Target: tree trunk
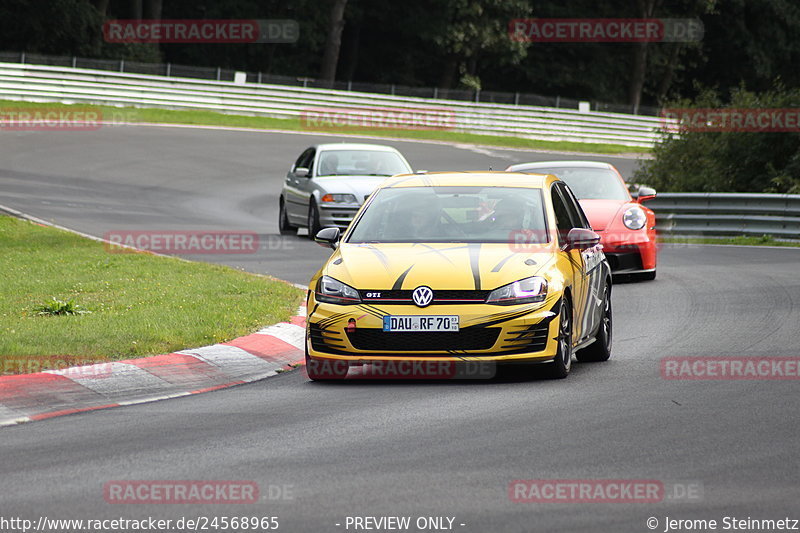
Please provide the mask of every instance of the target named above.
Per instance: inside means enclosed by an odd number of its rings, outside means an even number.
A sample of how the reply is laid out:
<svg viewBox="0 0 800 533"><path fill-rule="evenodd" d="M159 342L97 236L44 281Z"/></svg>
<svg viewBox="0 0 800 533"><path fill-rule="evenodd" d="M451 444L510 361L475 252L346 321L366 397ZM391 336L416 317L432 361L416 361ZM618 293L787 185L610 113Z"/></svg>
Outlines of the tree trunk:
<svg viewBox="0 0 800 533"><path fill-rule="evenodd" d="M678 63L682 46L682 43L671 43L671 47L668 61L666 66L666 70L659 85L657 92L656 99L659 105L663 105L664 101L665 100L673 81L676 67Z"/></svg>
<svg viewBox="0 0 800 533"><path fill-rule="evenodd" d="M129 6L128 4L129 11L128 15L130 19L138 20L142 19L143 11L143 0L129 0Z"/></svg>
<svg viewBox="0 0 800 533"><path fill-rule="evenodd" d="M341 36L344 25L344 11L348 0L334 0L333 6L331 11L328 35L324 53L319 77L327 87L332 87L335 79L339 53L341 45Z"/></svg>
<svg viewBox="0 0 800 533"><path fill-rule="evenodd" d="M344 36L346 36L344 72L342 78L349 81L352 81L357 70L359 55L360 33L360 24L355 25L348 25L348 33Z"/></svg>
<svg viewBox="0 0 800 533"><path fill-rule="evenodd" d="M442 67L438 88L447 90L452 88L459 62L459 58L453 54L447 57L445 64Z"/></svg>
<svg viewBox="0 0 800 533"><path fill-rule="evenodd" d="M109 0L92 0L92 3L95 8L100 14L103 19L105 19L107 14L108 4L109 6Z"/></svg>
<svg viewBox="0 0 800 533"><path fill-rule="evenodd" d="M647 47L648 43L642 42L635 45L634 63L630 87L629 88L629 103L634 114L638 113L644 84L647 64Z"/></svg>
<svg viewBox="0 0 800 533"><path fill-rule="evenodd" d="M154 20L160 20L162 16L162 8L163 0L146 0L144 7L144 18Z"/></svg>
<svg viewBox="0 0 800 533"><path fill-rule="evenodd" d="M637 113L639 108L646 76L647 62L647 48L649 43L645 42L640 42L634 44L634 61L633 70L629 87L629 103L632 108L632 113ZM660 2L659 0L637 0L638 14L641 18L652 18L654 15Z"/></svg>

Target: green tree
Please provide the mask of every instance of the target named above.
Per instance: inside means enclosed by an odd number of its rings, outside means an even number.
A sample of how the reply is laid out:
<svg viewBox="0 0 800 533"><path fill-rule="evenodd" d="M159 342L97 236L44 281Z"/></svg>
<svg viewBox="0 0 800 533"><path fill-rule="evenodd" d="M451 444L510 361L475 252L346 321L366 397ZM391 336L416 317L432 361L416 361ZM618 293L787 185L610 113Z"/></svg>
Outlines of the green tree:
<svg viewBox="0 0 800 533"><path fill-rule="evenodd" d="M771 192L800 193L800 132L741 132L731 131L717 132L684 130L677 133L667 133L653 151L654 159L645 162L635 174L635 182L647 184L666 191L687 192ZM742 110L771 108L782 109L797 109L800 104L800 90L777 87L771 91L756 93L739 88L732 92L728 102L724 104L716 91L705 89L695 101L676 101L669 108L725 108Z"/></svg>

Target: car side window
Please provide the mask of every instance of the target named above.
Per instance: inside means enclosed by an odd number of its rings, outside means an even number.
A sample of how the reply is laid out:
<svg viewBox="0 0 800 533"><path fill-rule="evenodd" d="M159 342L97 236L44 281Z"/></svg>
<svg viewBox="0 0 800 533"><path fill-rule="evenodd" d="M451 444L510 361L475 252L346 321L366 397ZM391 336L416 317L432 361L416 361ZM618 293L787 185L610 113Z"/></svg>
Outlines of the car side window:
<svg viewBox="0 0 800 533"><path fill-rule="evenodd" d="M297 160L292 170L294 172L298 168L308 168L310 172L315 153L315 148L309 148L301 154Z"/></svg>
<svg viewBox="0 0 800 533"><path fill-rule="evenodd" d="M581 227L587 229L592 229L586 216L572 190L563 183L559 183L558 186L571 217L573 223L573 227Z"/></svg>
<svg viewBox="0 0 800 533"><path fill-rule="evenodd" d="M569 210L555 184L551 188L551 198L555 216L559 243L561 245L566 244L566 237L570 230L574 227Z"/></svg>

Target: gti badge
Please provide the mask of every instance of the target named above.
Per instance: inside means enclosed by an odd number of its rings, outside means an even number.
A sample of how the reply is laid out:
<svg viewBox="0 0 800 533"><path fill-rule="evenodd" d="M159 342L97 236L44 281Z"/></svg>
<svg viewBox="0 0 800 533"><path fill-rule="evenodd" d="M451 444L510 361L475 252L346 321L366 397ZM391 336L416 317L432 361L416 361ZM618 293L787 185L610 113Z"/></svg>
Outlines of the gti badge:
<svg viewBox="0 0 800 533"><path fill-rule="evenodd" d="M412 294L412 298L415 304L419 307L424 307L428 306L431 302L433 298L433 291L429 287L425 286L420 286L414 290Z"/></svg>

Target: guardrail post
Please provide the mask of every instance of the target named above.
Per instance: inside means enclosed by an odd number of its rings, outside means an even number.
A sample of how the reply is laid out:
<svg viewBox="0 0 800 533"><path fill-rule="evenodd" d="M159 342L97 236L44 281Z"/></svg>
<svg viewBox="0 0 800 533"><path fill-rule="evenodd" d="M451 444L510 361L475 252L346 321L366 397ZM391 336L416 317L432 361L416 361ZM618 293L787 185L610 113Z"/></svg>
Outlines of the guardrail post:
<svg viewBox="0 0 800 533"><path fill-rule="evenodd" d="M166 65L166 75L168 78L171 74L171 63L168 62Z"/></svg>
<svg viewBox="0 0 800 533"><path fill-rule="evenodd" d="M395 94L395 86L393 83L391 86L391 93L390 93L393 97Z"/></svg>
<svg viewBox="0 0 800 533"><path fill-rule="evenodd" d="M557 94L556 99L555 107L558 108L560 107L560 95L558 95Z"/></svg>
<svg viewBox="0 0 800 533"><path fill-rule="evenodd" d="M77 66L77 56L73 56L72 61L72 68L76 68Z"/></svg>
<svg viewBox="0 0 800 533"><path fill-rule="evenodd" d="M347 89L347 91L352 91L352 80L348 80Z"/></svg>
<svg viewBox="0 0 800 533"><path fill-rule="evenodd" d="M433 92L433 99L437 99L438 97L438 87L434 87Z"/></svg>
<svg viewBox="0 0 800 533"><path fill-rule="evenodd" d="M25 64L26 55L24 51L22 51L20 57L20 62L21 64Z"/></svg>
<svg viewBox="0 0 800 533"><path fill-rule="evenodd" d="M262 74L259 70L257 78L257 83L260 84L262 83Z"/></svg>
<svg viewBox="0 0 800 533"><path fill-rule="evenodd" d="M216 76L217 81L221 81L221 67L217 67L217 71Z"/></svg>
<svg viewBox="0 0 800 533"><path fill-rule="evenodd" d="M475 101L476 103L480 102L480 89L476 89L475 96Z"/></svg>
<svg viewBox="0 0 800 533"><path fill-rule="evenodd" d="M520 96L519 92L515 92L514 105L519 105L519 96Z"/></svg>
<svg viewBox="0 0 800 533"><path fill-rule="evenodd" d="M125 62L124 59L121 59L120 62L120 72L124 72L124 66Z"/></svg>

